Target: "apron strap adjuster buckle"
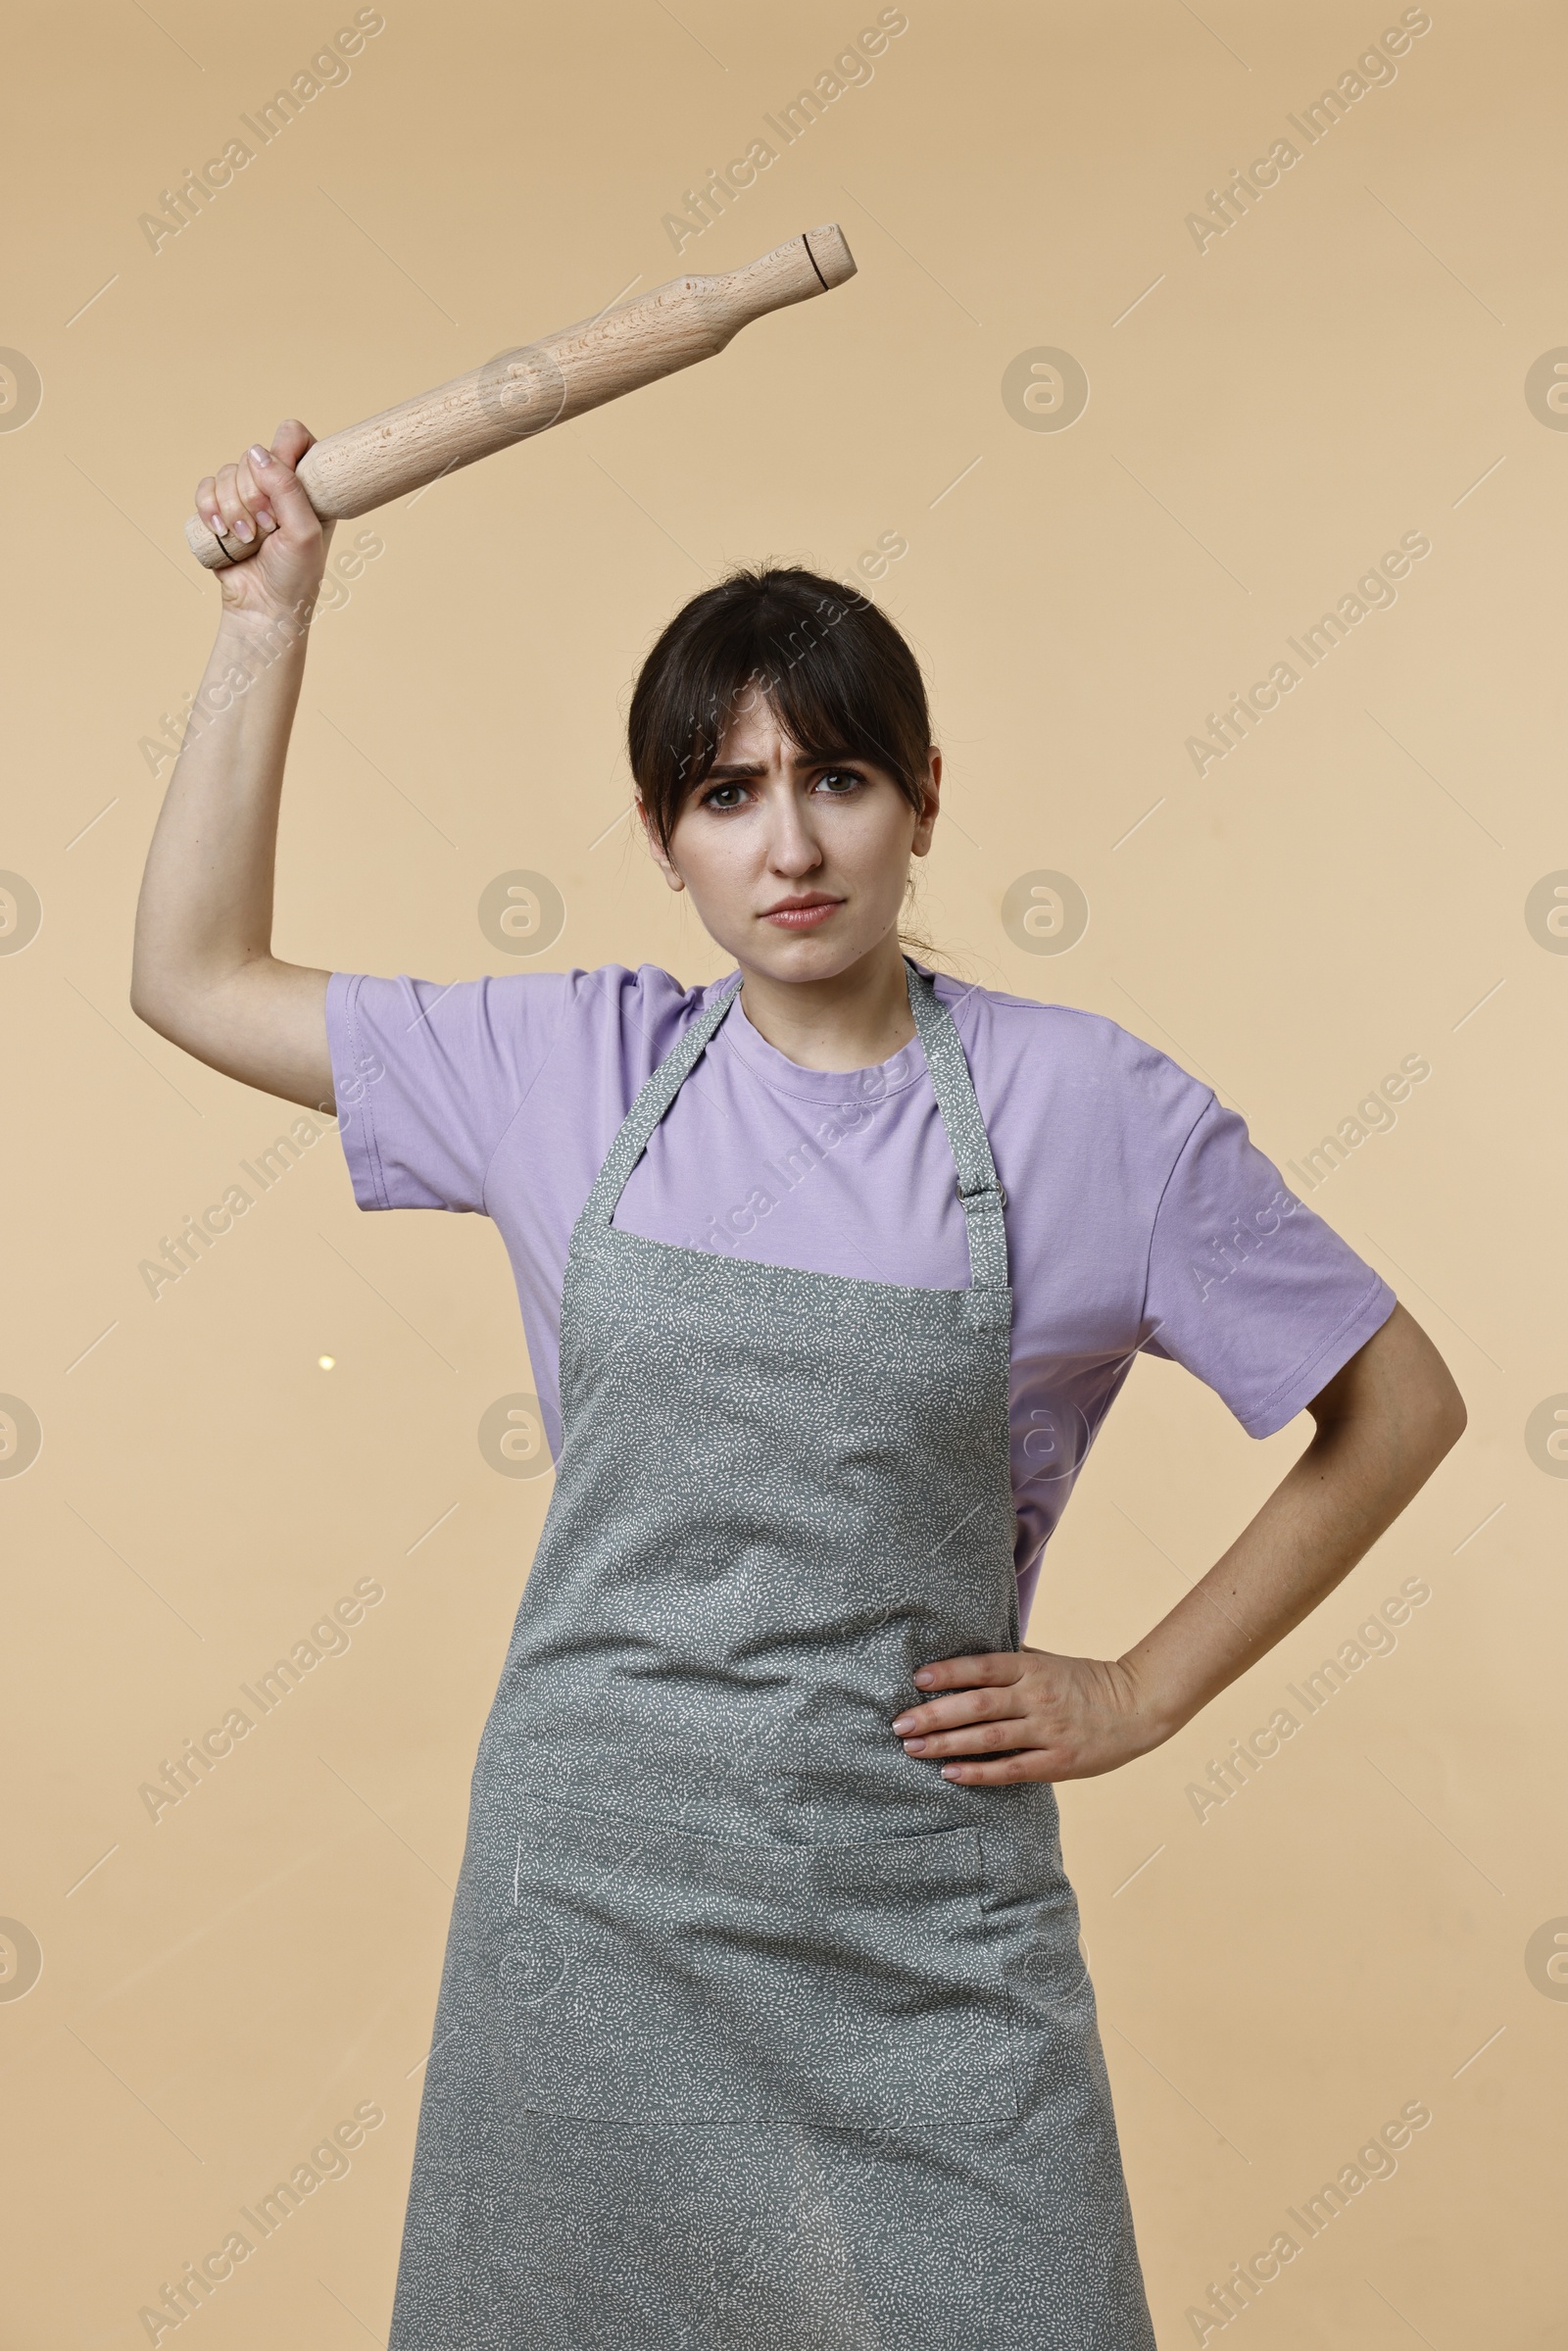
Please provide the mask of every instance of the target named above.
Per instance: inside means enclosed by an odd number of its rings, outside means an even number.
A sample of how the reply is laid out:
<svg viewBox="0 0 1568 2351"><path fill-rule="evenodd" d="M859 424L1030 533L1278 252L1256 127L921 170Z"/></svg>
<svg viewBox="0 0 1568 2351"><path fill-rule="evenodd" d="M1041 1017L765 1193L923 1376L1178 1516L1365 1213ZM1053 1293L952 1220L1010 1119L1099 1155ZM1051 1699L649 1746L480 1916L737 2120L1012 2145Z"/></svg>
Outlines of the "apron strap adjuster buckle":
<svg viewBox="0 0 1568 2351"><path fill-rule="evenodd" d="M967 1212L972 1205L989 1205L993 1199L1004 1209L1007 1203L1008 1196L1005 1189L999 1184L988 1185L966 1194L960 1180L956 1186L960 1204Z"/></svg>

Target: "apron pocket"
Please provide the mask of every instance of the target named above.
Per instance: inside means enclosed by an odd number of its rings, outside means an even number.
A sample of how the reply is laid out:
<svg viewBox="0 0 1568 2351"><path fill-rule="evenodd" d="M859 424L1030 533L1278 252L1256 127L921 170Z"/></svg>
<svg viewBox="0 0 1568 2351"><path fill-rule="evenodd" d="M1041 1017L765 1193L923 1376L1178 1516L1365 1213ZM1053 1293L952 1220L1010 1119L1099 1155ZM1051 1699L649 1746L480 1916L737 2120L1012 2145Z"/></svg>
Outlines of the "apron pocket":
<svg viewBox="0 0 1568 2351"><path fill-rule="evenodd" d="M1015 2117L1022 2109L1018 2005L1003 1972L996 1928L983 1909L981 1840L971 1826L843 1846L723 1840L528 1799L513 1804L516 1849L486 1912L475 1956L514 2101L523 2110L585 2120L734 2124L789 2118L848 2129Z"/></svg>

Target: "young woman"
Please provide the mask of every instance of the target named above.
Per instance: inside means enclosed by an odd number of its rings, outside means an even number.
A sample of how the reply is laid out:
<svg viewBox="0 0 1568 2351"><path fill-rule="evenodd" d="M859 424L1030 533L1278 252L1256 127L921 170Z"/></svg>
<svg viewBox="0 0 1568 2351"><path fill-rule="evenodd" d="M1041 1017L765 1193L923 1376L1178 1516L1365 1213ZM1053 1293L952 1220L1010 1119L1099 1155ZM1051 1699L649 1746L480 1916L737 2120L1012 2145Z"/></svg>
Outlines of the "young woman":
<svg viewBox="0 0 1568 2351"><path fill-rule="evenodd" d="M910 858L930 850L942 779L916 661L864 598L803 571L737 573L678 612L643 665L628 727L637 814L664 882L685 891L735 969L706 989L619 965L436 985L289 966L270 954L273 850L285 753L327 540L293 471L312 437L295 421L198 487L199 511L246 561L221 574L219 638L153 840L138 913L131 1004L161 1034L252 1086L340 1114L358 1204L488 1212L506 1235L557 1463L556 1487L479 1752L423 2100L391 2334L395 2351L659 2351L777 2344L781 2351L1149 2351L1152 2340L1052 1783L1109 1771L1162 1742L1311 1611L1398 1514L1461 1432L1464 1406L1436 1350L1381 1279L1298 1200L1209 1090L1105 1017L956 983L900 950ZM1019 1643L1033 1575L1088 1446L1139 1349L1185 1363L1260 1438L1309 1409L1316 1432L1275 1492L1200 1583L1121 1658L1077 1658Z"/></svg>

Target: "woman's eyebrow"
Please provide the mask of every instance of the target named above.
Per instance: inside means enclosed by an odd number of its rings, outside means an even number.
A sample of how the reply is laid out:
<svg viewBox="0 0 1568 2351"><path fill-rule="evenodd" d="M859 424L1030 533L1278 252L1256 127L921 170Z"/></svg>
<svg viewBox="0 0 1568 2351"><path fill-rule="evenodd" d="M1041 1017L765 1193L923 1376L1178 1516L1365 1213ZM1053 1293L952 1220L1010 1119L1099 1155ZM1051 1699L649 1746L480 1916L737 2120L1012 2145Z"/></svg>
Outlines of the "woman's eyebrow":
<svg viewBox="0 0 1568 2351"><path fill-rule="evenodd" d="M844 749L829 749L799 752L785 762L787 766L802 769L835 763L860 757ZM759 777L768 772L767 764L760 762L728 762L715 764L709 770L704 782L734 780Z"/></svg>

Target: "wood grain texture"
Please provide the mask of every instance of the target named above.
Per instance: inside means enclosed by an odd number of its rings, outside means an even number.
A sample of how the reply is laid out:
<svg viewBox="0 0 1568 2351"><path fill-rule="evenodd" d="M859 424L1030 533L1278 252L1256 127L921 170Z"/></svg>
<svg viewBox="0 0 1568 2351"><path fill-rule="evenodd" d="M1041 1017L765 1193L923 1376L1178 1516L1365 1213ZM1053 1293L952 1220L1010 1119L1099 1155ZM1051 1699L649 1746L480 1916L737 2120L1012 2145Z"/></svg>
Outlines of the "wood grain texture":
<svg viewBox="0 0 1568 2351"><path fill-rule="evenodd" d="M716 354L752 319L828 291L856 273L856 265L837 223L809 230L734 272L677 277L635 300L498 355L468 372L315 443L296 469L312 505L321 519L349 519L577 415ZM205 567L216 570L256 554L261 543L218 538L194 513L185 525L186 542Z"/></svg>

